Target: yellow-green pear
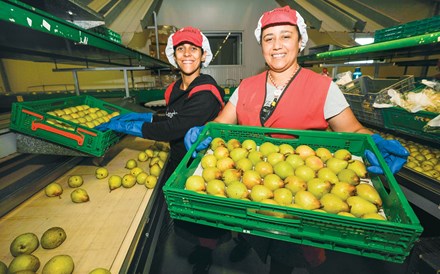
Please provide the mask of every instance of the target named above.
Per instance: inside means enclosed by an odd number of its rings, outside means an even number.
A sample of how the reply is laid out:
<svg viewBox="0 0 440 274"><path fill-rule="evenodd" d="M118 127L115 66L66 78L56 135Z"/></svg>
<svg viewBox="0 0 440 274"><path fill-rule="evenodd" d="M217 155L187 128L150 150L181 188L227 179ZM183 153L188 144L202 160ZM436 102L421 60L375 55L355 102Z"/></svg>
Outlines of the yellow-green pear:
<svg viewBox="0 0 440 274"><path fill-rule="evenodd" d="M168 157L168 153L164 151L159 151L158 156L160 159L161 160L164 162L166 161Z"/></svg>
<svg viewBox="0 0 440 274"><path fill-rule="evenodd" d="M4 262L0 261L0 274L7 274L8 268L6 264Z"/></svg>
<svg viewBox="0 0 440 274"><path fill-rule="evenodd" d="M198 175L191 175L186 179L185 188L186 190L197 191L195 192L201 191L205 191L206 188L205 181L202 176Z"/></svg>
<svg viewBox="0 0 440 274"><path fill-rule="evenodd" d="M339 181L347 182L348 183L353 185L357 185L360 183L360 179L358 175L353 170L349 169L343 169L337 174Z"/></svg>
<svg viewBox="0 0 440 274"><path fill-rule="evenodd" d="M317 177L324 180L328 181L333 185L335 184L340 181L339 180L335 172L329 168L328 167L324 167L320 169L319 169L317 173Z"/></svg>
<svg viewBox="0 0 440 274"><path fill-rule="evenodd" d="M8 268L8 273L15 273L21 271L32 271L36 272L39 268L40 267L40 263L39 259L35 256L31 254L20 254L11 261Z"/></svg>
<svg viewBox="0 0 440 274"><path fill-rule="evenodd" d="M83 183L83 179L81 175L74 175L69 177L68 182L69 187L73 188L80 187Z"/></svg>
<svg viewBox="0 0 440 274"><path fill-rule="evenodd" d="M294 175L294 170L292 166L292 165L285 161L283 161L276 163L273 167L274 173L278 175L283 180L289 176Z"/></svg>
<svg viewBox="0 0 440 274"><path fill-rule="evenodd" d="M155 165L151 166L149 171L151 175L153 175L157 177L159 177L161 173L161 169L162 170L158 164L153 164Z"/></svg>
<svg viewBox="0 0 440 274"><path fill-rule="evenodd" d="M281 188L274 190L274 195L273 200L277 202L277 203L281 205L285 205L292 204L293 200L293 195L291 191L289 189L285 188Z"/></svg>
<svg viewBox="0 0 440 274"><path fill-rule="evenodd" d="M308 156L305 160L305 164L311 168L315 171L317 171L323 168L324 166L324 162L319 157L315 155L310 155L312 156Z"/></svg>
<svg viewBox="0 0 440 274"><path fill-rule="evenodd" d="M248 190L246 186L246 185L241 182L237 181L235 181L228 185L226 189L226 193L227 197L236 199L240 199L247 198L249 194Z"/></svg>
<svg viewBox="0 0 440 274"><path fill-rule="evenodd" d="M332 188L330 192L333 194L337 195L339 197L344 201L349 197L354 195L356 187L346 182L337 182Z"/></svg>
<svg viewBox="0 0 440 274"><path fill-rule="evenodd" d="M367 170L365 165L362 161L358 160L349 160L348 163L347 169L351 169L352 170L361 178L366 178L367 174Z"/></svg>
<svg viewBox="0 0 440 274"><path fill-rule="evenodd" d="M217 159L213 154L207 154L203 156L200 162L203 169L210 167L216 167Z"/></svg>
<svg viewBox="0 0 440 274"><path fill-rule="evenodd" d="M148 175L145 181L145 185L148 189L152 189L156 186L157 182L157 180L158 180L156 176L152 175Z"/></svg>
<svg viewBox="0 0 440 274"><path fill-rule="evenodd" d="M279 152L283 154L283 155L287 157L288 155L293 154L294 154L295 151L293 147L289 144L280 144L279 147Z"/></svg>
<svg viewBox="0 0 440 274"><path fill-rule="evenodd" d="M277 152L279 152L279 147L276 145L270 142L265 142L260 145L259 150L263 155L263 156L267 157L270 153Z"/></svg>
<svg viewBox="0 0 440 274"><path fill-rule="evenodd" d="M142 168L138 167L135 167L130 170L130 174L131 174L135 177L137 177L137 175L143 172Z"/></svg>
<svg viewBox="0 0 440 274"><path fill-rule="evenodd" d="M63 228L59 227L52 227L45 231L41 237L41 246L45 249L52 249L57 247L61 245L65 240L67 236L66 233Z"/></svg>
<svg viewBox="0 0 440 274"><path fill-rule="evenodd" d="M259 209L261 210L257 210L257 213L269 216L271 216L279 218L284 218L285 216L285 214L281 212L278 212L273 210L263 209ZM266 204L275 205L279 205L279 203L278 203L272 199L268 198L270 199L264 199L260 201L261 203Z"/></svg>
<svg viewBox="0 0 440 274"><path fill-rule="evenodd" d="M326 167L327 167L333 171L334 173L338 174L341 170L345 169L348 165L348 161L339 159L334 157L329 159L328 159L326 163Z"/></svg>
<svg viewBox="0 0 440 274"><path fill-rule="evenodd" d="M382 220L386 220L386 218L378 213L367 213L363 215L362 214L361 218L366 219L371 219Z"/></svg>
<svg viewBox="0 0 440 274"><path fill-rule="evenodd" d="M251 188L250 196L252 201L259 202L265 199L269 199L273 197L273 193L270 189L263 185L256 185Z"/></svg>
<svg viewBox="0 0 440 274"><path fill-rule="evenodd" d="M95 170L95 177L98 179L102 179L107 177L109 173L107 169L108 168L102 167L100 167Z"/></svg>
<svg viewBox="0 0 440 274"><path fill-rule="evenodd" d="M307 189L307 185L305 181L301 178L297 176L293 175L291 175L284 179L284 183L285 183L284 187L292 192L293 196L294 195L300 190L305 190Z"/></svg>
<svg viewBox="0 0 440 274"><path fill-rule="evenodd" d="M111 191L118 188L122 186L122 178L120 176L116 175L113 175L109 177L108 182L109 188L111 193Z"/></svg>
<svg viewBox="0 0 440 274"><path fill-rule="evenodd" d="M314 178L308 181L307 182L307 191L308 191L314 195L317 199L319 199L325 194L330 192L332 186L330 182L319 178Z"/></svg>
<svg viewBox="0 0 440 274"><path fill-rule="evenodd" d="M24 233L19 235L11 242L10 246L10 250L11 254L15 257L22 254L30 254L36 250L39 246L39 240L37 236L33 233L29 232L31 233Z"/></svg>
<svg viewBox="0 0 440 274"><path fill-rule="evenodd" d="M320 208L321 206L320 202L319 201L311 192L303 190L299 190L294 197L294 203L298 205L302 208L311 210Z"/></svg>
<svg viewBox="0 0 440 274"><path fill-rule="evenodd" d="M349 207L347 203L345 202L335 194L327 193L320 200L320 202L324 211L335 214L341 212L347 212L349 211Z"/></svg>
<svg viewBox="0 0 440 274"><path fill-rule="evenodd" d="M0 274L7 274L8 272L8 267L4 262L0 261Z"/></svg>
<svg viewBox="0 0 440 274"><path fill-rule="evenodd" d="M300 166L295 169L295 173L294 175L299 177L306 181L308 181L316 177L316 172L311 168L305 165L301 165L303 166Z"/></svg>
<svg viewBox="0 0 440 274"><path fill-rule="evenodd" d="M241 143L238 139L232 138L233 139L229 139L226 143L226 146L230 152L236 148L237 148L241 147Z"/></svg>
<svg viewBox="0 0 440 274"><path fill-rule="evenodd" d="M73 273L74 267L74 262L72 258L68 255L57 255L53 257L52 257L44 266L42 270L42 274L69 274Z"/></svg>
<svg viewBox="0 0 440 274"><path fill-rule="evenodd" d="M128 160L127 161L125 167L126 168L131 170L133 168L137 166L137 163L135 159L130 159Z"/></svg>
<svg viewBox="0 0 440 274"><path fill-rule="evenodd" d="M55 182L51 183L45 187L45 192L46 196L50 197L54 197L59 196L63 193L63 189L61 185Z"/></svg>
<svg viewBox="0 0 440 274"><path fill-rule="evenodd" d="M312 155L316 155L315 151L309 146L304 144L296 147L295 152L296 154L300 155L300 157L304 160L308 157Z"/></svg>
<svg viewBox="0 0 440 274"><path fill-rule="evenodd" d="M270 189L272 191L273 191L284 186L284 182L278 175L274 174L267 174L263 179L263 185Z"/></svg>
<svg viewBox="0 0 440 274"><path fill-rule="evenodd" d="M225 195L226 187L225 183L222 181L217 179L213 179L215 180L208 181L206 185L206 191L208 194L215 195Z"/></svg>
<svg viewBox="0 0 440 274"><path fill-rule="evenodd" d="M356 218L357 217L352 214L348 212L338 212L337 215L348 217Z"/></svg>
<svg viewBox="0 0 440 274"><path fill-rule="evenodd" d="M150 175L147 173L142 171L141 173L137 174L136 179L136 181L137 183L143 185L141 184L145 184L146 180L146 178Z"/></svg>
<svg viewBox="0 0 440 274"><path fill-rule="evenodd" d="M333 157L339 159L347 161L352 159L352 154L346 149L339 149L334 152Z"/></svg>
<svg viewBox="0 0 440 274"><path fill-rule="evenodd" d="M320 147L315 150L316 156L318 156L324 163L329 159L333 157L333 156L329 149L322 147Z"/></svg>
<svg viewBox="0 0 440 274"><path fill-rule="evenodd" d="M208 182L215 179L221 179L222 177L222 171L216 167L205 167L202 172L202 176L206 182ZM227 172L229 173L233 172L231 171ZM227 171L226 169L225 173Z"/></svg>
<svg viewBox="0 0 440 274"><path fill-rule="evenodd" d="M71 192L71 200L75 203L81 203L90 201L89 196L86 190L81 188L78 188Z"/></svg>
<svg viewBox="0 0 440 274"><path fill-rule="evenodd" d="M88 273L90 274L111 274L111 273L108 269L102 268L97 268L93 269L93 270Z"/></svg>
<svg viewBox="0 0 440 274"><path fill-rule="evenodd" d="M125 188L129 188L133 187L136 183L136 177L134 175L130 174L125 174L122 178L122 186Z"/></svg>
<svg viewBox="0 0 440 274"><path fill-rule="evenodd" d="M219 137L214 137L210 144L211 151L212 149L213 151L217 148L223 146L221 147L226 147L226 143L223 139Z"/></svg>
<svg viewBox="0 0 440 274"><path fill-rule="evenodd" d="M247 139L242 142L241 146L247 150L249 151L247 152L256 151L257 149L257 145L255 141L251 139Z"/></svg>
<svg viewBox="0 0 440 274"><path fill-rule="evenodd" d="M360 217L365 214L370 213L377 213L378 209L374 204L368 201L361 197L357 196L350 196L346 201L350 207L350 213L351 213L357 217Z"/></svg>
<svg viewBox="0 0 440 274"><path fill-rule="evenodd" d="M374 204L381 208L382 205L382 200L379 194L375 188L371 185L367 183L363 183L356 186L356 194L361 197Z"/></svg>

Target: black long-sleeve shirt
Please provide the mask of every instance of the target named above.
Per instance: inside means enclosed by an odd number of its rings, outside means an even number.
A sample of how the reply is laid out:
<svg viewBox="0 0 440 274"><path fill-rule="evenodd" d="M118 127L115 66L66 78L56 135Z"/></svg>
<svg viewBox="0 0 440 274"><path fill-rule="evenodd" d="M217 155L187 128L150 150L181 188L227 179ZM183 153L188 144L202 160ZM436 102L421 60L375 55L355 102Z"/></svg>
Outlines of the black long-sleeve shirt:
<svg viewBox="0 0 440 274"><path fill-rule="evenodd" d="M187 90L179 89L182 81L180 78L174 85L166 108L165 117L154 116L152 123L144 123L142 128L143 138L161 141L165 141L170 143L170 159L168 165L168 176L172 173L187 152L183 142L186 132L191 128L195 126L201 126L217 117L221 109L222 105L210 90L203 90L195 93L190 97L187 96L194 87L205 84L211 84L217 87L223 99L224 94L224 90L218 86L215 80L209 75L202 74L190 84Z"/></svg>

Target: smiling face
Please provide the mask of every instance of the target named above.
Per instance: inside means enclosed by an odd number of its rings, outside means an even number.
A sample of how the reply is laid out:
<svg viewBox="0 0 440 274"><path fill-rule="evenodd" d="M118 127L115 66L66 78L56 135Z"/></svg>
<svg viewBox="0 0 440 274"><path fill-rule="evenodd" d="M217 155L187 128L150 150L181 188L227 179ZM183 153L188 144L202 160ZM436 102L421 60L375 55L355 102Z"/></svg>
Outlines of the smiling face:
<svg viewBox="0 0 440 274"><path fill-rule="evenodd" d="M200 74L201 65L204 60L206 56L206 52L202 53L202 49L189 43L183 43L185 44L178 45L175 49L175 59L178 66L183 74L189 76L195 74Z"/></svg>
<svg viewBox="0 0 440 274"><path fill-rule="evenodd" d="M300 41L297 27L292 25L276 25L264 29L262 33L261 45L262 47L263 56L266 62L272 71L279 72L285 71L295 66L300 47Z"/></svg>

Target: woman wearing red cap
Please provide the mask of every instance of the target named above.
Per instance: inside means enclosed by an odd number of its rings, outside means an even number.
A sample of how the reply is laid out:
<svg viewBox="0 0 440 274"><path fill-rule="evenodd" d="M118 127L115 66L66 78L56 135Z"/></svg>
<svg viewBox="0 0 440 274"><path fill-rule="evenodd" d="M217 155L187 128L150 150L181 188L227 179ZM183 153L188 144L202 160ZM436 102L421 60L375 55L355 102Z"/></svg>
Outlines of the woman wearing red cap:
<svg viewBox="0 0 440 274"><path fill-rule="evenodd" d="M213 57L208 40L199 29L191 27L185 27L170 36L166 48L166 54L170 64L179 69L181 78L169 85L165 91L166 109L165 116L159 116L149 112L143 113L131 113L115 117L109 122L101 125L97 128L104 131L109 129L119 132L158 141L165 141L170 143L170 151L169 160L163 175L164 183L180 163L186 152L184 144L184 135L191 127L203 125L217 117L224 105L224 91L211 76L201 73L201 68L208 66ZM185 229L190 231L199 230L198 236L202 242L201 245L207 246L204 251L205 255L216 245L219 235L224 235L227 231L201 228L189 223L182 222ZM207 256L206 261L195 267L209 268L210 262Z"/></svg>
<svg viewBox="0 0 440 274"><path fill-rule="evenodd" d="M224 105L223 97L224 91L210 75L201 74L201 67L207 67L212 59L212 54L208 40L198 29L191 27L186 27L169 36L166 50L166 54L170 64L179 69L181 78L169 85L165 91L166 109L165 116L154 115L150 112L142 113L131 113L115 117L109 122L96 127L101 130L108 129L153 140L170 142L170 158L164 176L165 180L173 172L186 153L183 138L188 129L195 126L203 125L217 116Z"/></svg>
<svg viewBox="0 0 440 274"><path fill-rule="evenodd" d="M297 61L298 54L305 48L308 38L305 22L298 12L287 6L282 8L277 8L262 15L255 31L256 39L261 45L263 55L267 65L268 69L262 73L243 80L238 87L221 113L214 121L222 123L280 128L326 130L329 126L332 131L374 134L369 130L365 128L358 122L344 96L336 84L328 77L300 67ZM269 254L271 258L271 273L291 273L294 267L317 266L326 259L323 250L310 247L305 247L286 242L252 236L247 237L257 252L264 261ZM397 172L407 160L408 152L396 141L385 140L375 133L373 139L393 172ZM188 150L196 140L201 131L202 127L191 128L185 137L185 144ZM381 173L382 171L375 156L370 153L367 157L370 163L378 163L368 167L370 172ZM206 149L211 140L207 138L198 145L197 150Z"/></svg>

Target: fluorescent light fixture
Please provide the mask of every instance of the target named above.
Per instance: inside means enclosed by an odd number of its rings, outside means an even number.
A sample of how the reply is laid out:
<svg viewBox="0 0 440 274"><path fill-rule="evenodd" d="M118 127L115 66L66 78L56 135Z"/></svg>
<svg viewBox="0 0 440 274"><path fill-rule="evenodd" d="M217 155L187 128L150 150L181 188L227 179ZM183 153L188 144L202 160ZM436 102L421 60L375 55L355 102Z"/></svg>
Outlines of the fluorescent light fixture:
<svg viewBox="0 0 440 274"><path fill-rule="evenodd" d="M359 60L361 61L356 61L344 62L344 64L370 64L374 63L374 60Z"/></svg>
<svg viewBox="0 0 440 274"><path fill-rule="evenodd" d="M355 42L360 45L365 45L374 43L374 38L372 37L357 37L359 38L355 38Z"/></svg>

